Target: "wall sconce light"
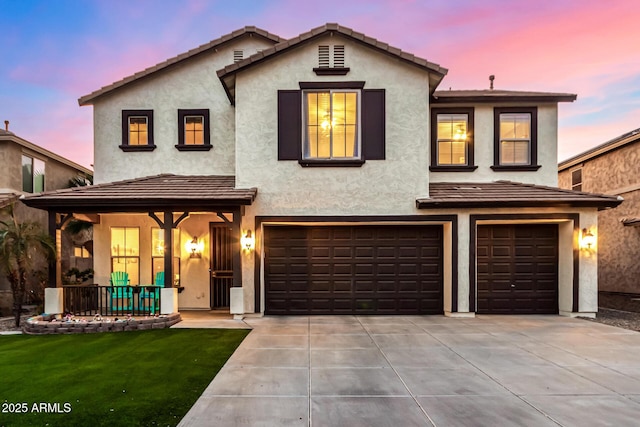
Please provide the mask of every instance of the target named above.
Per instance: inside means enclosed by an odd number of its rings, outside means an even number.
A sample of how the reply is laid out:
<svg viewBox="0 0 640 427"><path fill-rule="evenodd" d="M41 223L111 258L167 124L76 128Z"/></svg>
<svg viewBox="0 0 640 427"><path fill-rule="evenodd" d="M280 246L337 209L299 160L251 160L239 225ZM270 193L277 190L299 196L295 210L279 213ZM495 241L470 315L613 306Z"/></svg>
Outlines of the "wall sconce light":
<svg viewBox="0 0 640 427"><path fill-rule="evenodd" d="M255 239L252 234L251 230L247 230L247 231L241 238L241 245L243 250L249 251L253 248L255 243Z"/></svg>
<svg viewBox="0 0 640 427"><path fill-rule="evenodd" d="M187 242L185 246L186 250L190 253L190 258L201 258L202 254L203 244L198 242L198 240L197 236L194 236L193 240Z"/></svg>
<svg viewBox="0 0 640 427"><path fill-rule="evenodd" d="M596 241L595 235L589 230L587 228L583 228L581 234L581 248L584 249L588 250L592 250L595 245Z"/></svg>

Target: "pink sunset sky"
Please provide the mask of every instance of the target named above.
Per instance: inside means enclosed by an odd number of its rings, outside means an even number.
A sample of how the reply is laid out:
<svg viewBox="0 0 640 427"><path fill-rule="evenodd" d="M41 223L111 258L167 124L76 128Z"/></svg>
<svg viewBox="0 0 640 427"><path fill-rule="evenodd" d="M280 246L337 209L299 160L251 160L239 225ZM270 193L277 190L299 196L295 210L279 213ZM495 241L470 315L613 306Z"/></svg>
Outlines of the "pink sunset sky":
<svg viewBox="0 0 640 427"><path fill-rule="evenodd" d="M290 38L328 22L336 22L450 69L439 89L488 89L488 75L495 74L495 89L576 93L577 102L559 104L559 160L563 160L640 126L640 1L630 0L450 0L338 1L308 2L300 0L261 1L86 0L28 1L0 0L1 49L0 74L0 122L9 119L11 132L87 167L93 163L92 107L79 107L76 99L101 87L247 25L254 25L285 38Z"/></svg>

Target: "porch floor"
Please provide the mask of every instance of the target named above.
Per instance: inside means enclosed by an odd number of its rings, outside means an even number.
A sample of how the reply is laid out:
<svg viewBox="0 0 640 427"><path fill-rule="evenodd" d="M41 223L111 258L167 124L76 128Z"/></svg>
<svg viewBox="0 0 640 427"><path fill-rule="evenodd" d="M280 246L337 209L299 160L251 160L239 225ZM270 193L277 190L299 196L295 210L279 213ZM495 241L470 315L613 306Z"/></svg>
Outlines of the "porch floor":
<svg viewBox="0 0 640 427"><path fill-rule="evenodd" d="M218 328L241 329L250 329L253 328L242 320L234 320L232 314L224 310L180 310L182 321L172 326L172 328Z"/></svg>

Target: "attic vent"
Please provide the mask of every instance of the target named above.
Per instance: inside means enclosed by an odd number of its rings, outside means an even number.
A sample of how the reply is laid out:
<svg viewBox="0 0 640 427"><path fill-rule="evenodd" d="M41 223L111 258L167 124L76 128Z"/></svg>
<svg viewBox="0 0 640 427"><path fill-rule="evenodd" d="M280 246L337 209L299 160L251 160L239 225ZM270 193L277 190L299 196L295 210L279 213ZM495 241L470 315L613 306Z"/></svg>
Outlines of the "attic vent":
<svg viewBox="0 0 640 427"><path fill-rule="evenodd" d="M243 50L234 50L234 63L236 63L242 60L243 60L244 55L243 54Z"/></svg>
<svg viewBox="0 0 640 427"><path fill-rule="evenodd" d="M345 49L344 45L334 45L333 48L333 67L336 68L343 68L345 63Z"/></svg>
<svg viewBox="0 0 640 427"><path fill-rule="evenodd" d="M329 46L323 45L322 45L318 47L318 52L319 68L326 68L330 67L330 55Z"/></svg>
<svg viewBox="0 0 640 427"><path fill-rule="evenodd" d="M345 45L334 45L330 46L326 45L320 45L318 48L318 59L319 67L312 69L316 74L324 76L329 75L345 75L351 70L345 66Z"/></svg>

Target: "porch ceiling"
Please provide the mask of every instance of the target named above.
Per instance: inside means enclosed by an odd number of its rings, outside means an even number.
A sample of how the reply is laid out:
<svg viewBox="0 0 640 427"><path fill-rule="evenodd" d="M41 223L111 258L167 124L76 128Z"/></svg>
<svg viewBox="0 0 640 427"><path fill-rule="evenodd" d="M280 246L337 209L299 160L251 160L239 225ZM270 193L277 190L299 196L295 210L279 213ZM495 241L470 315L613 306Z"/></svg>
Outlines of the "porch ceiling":
<svg viewBox="0 0 640 427"><path fill-rule="evenodd" d="M257 188L241 189L235 188L235 176L191 176L167 174L158 175L83 187L77 187L52 191L25 197L22 201L29 206L59 213L66 212L102 213L117 212L141 212L167 210L205 210L251 205L257 194Z"/></svg>
<svg viewBox="0 0 640 427"><path fill-rule="evenodd" d="M602 209L616 207L623 201L622 197L581 192L551 187L507 181L498 181L487 183L444 182L440 183L431 183L429 191L431 197L416 199L416 205L418 209L439 208L456 208L469 207L473 208L518 207L592 207Z"/></svg>

